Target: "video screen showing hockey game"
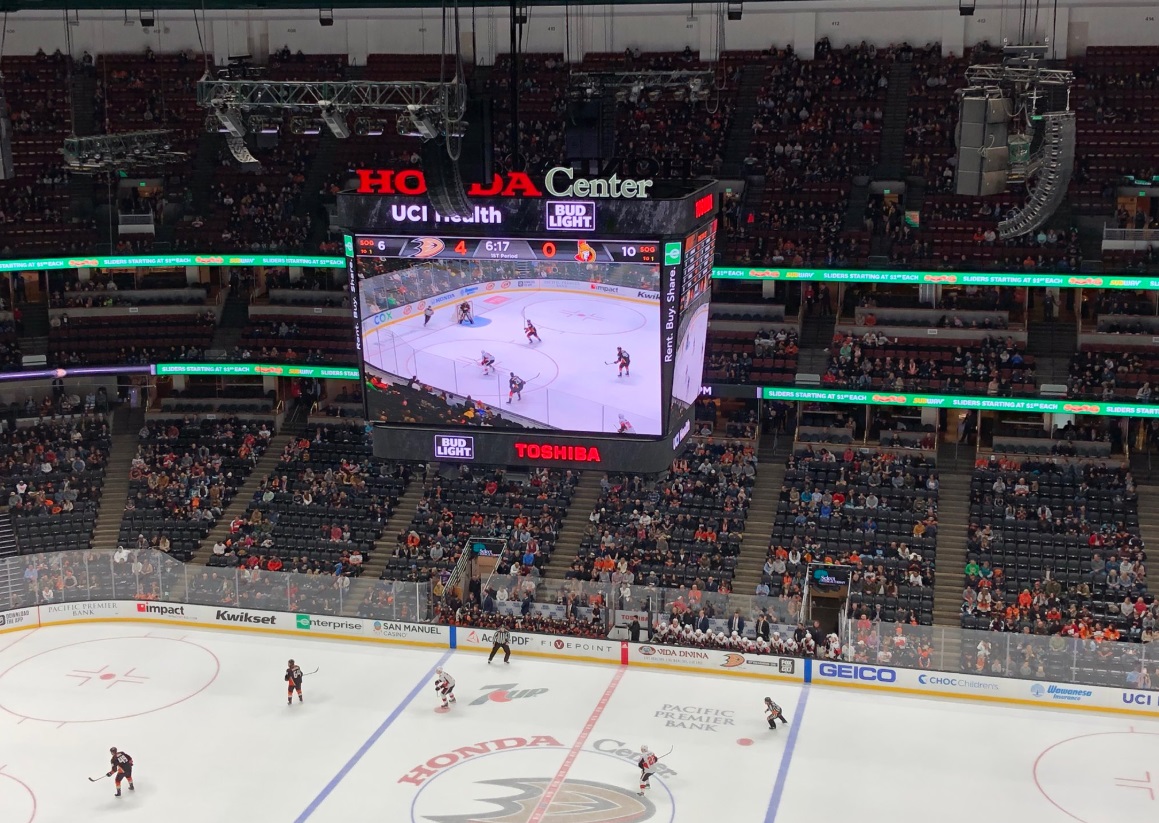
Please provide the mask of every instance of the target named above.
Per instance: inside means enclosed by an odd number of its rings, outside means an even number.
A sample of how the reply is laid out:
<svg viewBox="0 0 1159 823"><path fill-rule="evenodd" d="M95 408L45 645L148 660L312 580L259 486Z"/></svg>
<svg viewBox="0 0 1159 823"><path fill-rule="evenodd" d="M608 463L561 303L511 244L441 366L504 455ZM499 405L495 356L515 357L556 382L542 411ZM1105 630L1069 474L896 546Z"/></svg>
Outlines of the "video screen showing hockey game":
<svg viewBox="0 0 1159 823"><path fill-rule="evenodd" d="M679 325L672 391L673 409L678 412L692 405L700 394L703 375L706 340L710 310L711 278L715 247L716 220L686 238L682 248L684 256L679 315Z"/></svg>
<svg viewBox="0 0 1159 823"><path fill-rule="evenodd" d="M356 240L355 270L359 288L358 304L369 414L378 422L436 425L459 424L659 437L663 430L660 348L660 289L659 242L360 236Z"/></svg>

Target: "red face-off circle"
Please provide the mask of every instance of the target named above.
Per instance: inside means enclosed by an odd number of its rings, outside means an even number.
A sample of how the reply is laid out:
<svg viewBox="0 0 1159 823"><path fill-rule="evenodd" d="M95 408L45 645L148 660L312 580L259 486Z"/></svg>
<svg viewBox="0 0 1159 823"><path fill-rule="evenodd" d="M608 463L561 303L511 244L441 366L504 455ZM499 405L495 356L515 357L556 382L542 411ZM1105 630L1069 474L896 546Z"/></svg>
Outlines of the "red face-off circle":
<svg viewBox="0 0 1159 823"><path fill-rule="evenodd" d="M60 724L116 720L148 714L178 705L196 696L214 682L221 668L215 653L191 641L157 637L139 636L82 641L60 646L33 655L13 665L0 674L0 708L20 718Z"/></svg>

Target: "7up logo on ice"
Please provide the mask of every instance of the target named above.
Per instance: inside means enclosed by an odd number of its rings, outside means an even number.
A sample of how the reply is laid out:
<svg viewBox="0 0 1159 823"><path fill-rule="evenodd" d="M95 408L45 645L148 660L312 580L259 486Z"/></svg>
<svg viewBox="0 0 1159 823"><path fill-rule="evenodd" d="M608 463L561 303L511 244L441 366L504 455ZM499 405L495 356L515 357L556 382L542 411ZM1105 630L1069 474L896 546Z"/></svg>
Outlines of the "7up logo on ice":
<svg viewBox="0 0 1159 823"><path fill-rule="evenodd" d="M669 242L665 244L664 261L664 265L678 265L681 261L681 244L678 242Z"/></svg>

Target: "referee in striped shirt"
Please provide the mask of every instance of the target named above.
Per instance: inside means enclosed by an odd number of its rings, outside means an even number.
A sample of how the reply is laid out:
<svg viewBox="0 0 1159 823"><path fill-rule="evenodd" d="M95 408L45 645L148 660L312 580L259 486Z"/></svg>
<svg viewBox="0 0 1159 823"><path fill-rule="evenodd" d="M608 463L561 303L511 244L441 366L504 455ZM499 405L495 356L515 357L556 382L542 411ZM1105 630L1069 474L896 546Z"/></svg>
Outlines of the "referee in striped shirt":
<svg viewBox="0 0 1159 823"><path fill-rule="evenodd" d="M493 637L493 646L487 662L490 664L499 650L502 649L504 653L504 664L509 663L510 654L509 637L509 631L504 627L500 627L495 630Z"/></svg>

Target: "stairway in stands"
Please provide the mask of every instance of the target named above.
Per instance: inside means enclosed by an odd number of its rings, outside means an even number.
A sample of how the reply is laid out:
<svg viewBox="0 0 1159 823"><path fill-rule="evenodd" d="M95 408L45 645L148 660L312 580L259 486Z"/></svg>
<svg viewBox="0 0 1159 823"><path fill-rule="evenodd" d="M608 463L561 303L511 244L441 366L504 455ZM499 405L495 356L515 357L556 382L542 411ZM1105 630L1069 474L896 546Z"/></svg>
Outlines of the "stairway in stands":
<svg viewBox="0 0 1159 823"><path fill-rule="evenodd" d="M766 67L762 65L747 65L742 68L730 123L722 152L722 178L737 178L746 176L746 169L743 162L750 149L752 138L752 121L757 112L757 97L766 77Z"/></svg>
<svg viewBox="0 0 1159 823"><path fill-rule="evenodd" d="M873 172L874 180L902 180L905 155L905 134L908 115L909 93L913 67L912 63L897 61L891 66L887 96L883 111L882 129L878 163Z"/></svg>
<svg viewBox="0 0 1159 823"><path fill-rule="evenodd" d="M836 320L835 315L823 316L806 316L802 323L798 361L798 375L824 375L828 362L828 349L833 337Z"/></svg>
<svg viewBox="0 0 1159 823"><path fill-rule="evenodd" d="M599 499L601 491L600 481L601 473L594 471L583 472L564 518L556 540L551 559L543 571L546 578L563 579L568 569L576 558L584 532L589 522L588 518Z"/></svg>
<svg viewBox="0 0 1159 823"><path fill-rule="evenodd" d="M1139 482L1136 474L1138 499L1137 503L1140 532L1145 549L1149 549L1152 558L1159 547L1159 486ZM1149 592L1153 595L1159 594L1159 562L1153 561L1147 564L1146 584Z"/></svg>
<svg viewBox="0 0 1159 823"><path fill-rule="evenodd" d="M357 616L358 610L366 596L380 578L386 564L386 559L391 556L395 549L399 532L408 528L424 492L423 478L419 475L413 477L384 526L381 537L375 542L373 550L368 554L364 561L362 574L352 582L345 596L342 612L344 616Z"/></svg>
<svg viewBox="0 0 1159 823"><path fill-rule="evenodd" d="M137 434L139 427L131 431L118 431L114 425L105 477L102 484L101 497L93 533L93 548L100 550L114 550L118 547L120 529L129 490L131 464L137 453L139 439Z"/></svg>
<svg viewBox="0 0 1159 823"><path fill-rule="evenodd" d="M938 472L940 484L938 499L938 528L934 601L935 624L957 626L959 622L963 573L966 563L966 535L969 522L970 484L973 468L974 447L965 445L957 447L952 443L941 443L938 452Z"/></svg>
<svg viewBox="0 0 1159 823"><path fill-rule="evenodd" d="M939 444L937 459L940 486L938 498L938 531L935 564L934 609L934 625L940 627L955 628L960 626L960 613L966 557L966 536L969 522L970 488L975 451L973 447L965 444L958 446L951 442ZM960 662L960 640L957 633L952 632L946 635L936 634L935 649L939 656L935 665L955 670Z"/></svg>
<svg viewBox="0 0 1159 823"><path fill-rule="evenodd" d="M18 550L15 534L10 515L7 511L0 513L0 558L9 557L18 554ZM4 601L0 596L0 602Z"/></svg>
<svg viewBox="0 0 1159 823"><path fill-rule="evenodd" d="M210 211L214 173L218 163L219 155L225 144L224 136L218 132L203 131L199 134L188 191L189 203L189 211L193 214L205 215Z"/></svg>
<svg viewBox="0 0 1159 823"><path fill-rule="evenodd" d="M1074 323L1061 321L1045 322L1032 320L1028 325L1027 351L1036 357L1036 380L1039 386L1047 384L1065 385L1069 374L1070 361L1077 349L1077 329Z"/></svg>
<svg viewBox="0 0 1159 823"><path fill-rule="evenodd" d="M762 571L776 515L780 489L785 477L787 457L791 448L791 437L776 438L771 434L762 434L758 450L758 463L755 483L745 523L744 539L733 582L733 592L740 595L752 595L762 576Z"/></svg>
<svg viewBox="0 0 1159 823"><path fill-rule="evenodd" d="M23 563L0 563L0 610L15 608L25 601L24 597L27 589L23 579Z"/></svg>
<svg viewBox="0 0 1159 823"><path fill-rule="evenodd" d="M228 353L238 346L245 329L249 322L249 303L247 295L229 294L223 306L219 322L215 329L210 349L214 352Z"/></svg>

